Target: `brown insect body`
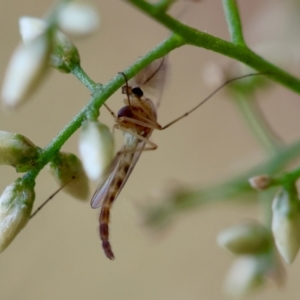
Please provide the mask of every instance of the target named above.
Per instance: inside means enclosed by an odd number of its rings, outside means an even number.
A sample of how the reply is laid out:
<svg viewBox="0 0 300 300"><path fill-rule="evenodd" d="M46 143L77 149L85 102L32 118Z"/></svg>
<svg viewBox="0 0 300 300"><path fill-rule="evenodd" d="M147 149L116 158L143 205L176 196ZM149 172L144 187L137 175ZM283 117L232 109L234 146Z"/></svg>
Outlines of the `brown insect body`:
<svg viewBox="0 0 300 300"><path fill-rule="evenodd" d="M141 154L141 152L145 150L145 147L152 132L155 127L159 126L156 121L157 116L155 107L152 101L142 96L138 96L132 93L130 88L130 93L124 101L126 105L119 110L114 127L123 131L125 138L125 144L116 156L112 164L111 170L109 174L102 184L97 189L92 199L91 204L93 208L101 206L101 210L99 218L99 232L102 242L102 246L106 255L110 259L114 259L114 257L109 240L109 232L110 210L114 201L124 186Z"/></svg>

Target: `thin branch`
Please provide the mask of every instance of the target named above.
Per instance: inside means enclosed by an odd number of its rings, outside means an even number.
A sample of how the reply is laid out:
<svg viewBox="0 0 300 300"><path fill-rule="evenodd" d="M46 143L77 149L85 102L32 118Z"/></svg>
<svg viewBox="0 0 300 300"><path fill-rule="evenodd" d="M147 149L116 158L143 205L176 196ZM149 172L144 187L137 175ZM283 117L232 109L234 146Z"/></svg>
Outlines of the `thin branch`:
<svg viewBox="0 0 300 300"><path fill-rule="evenodd" d="M267 125L259 115L258 111L254 109L253 104L253 100L245 97L246 96L240 93L235 93L236 101L235 101L238 105L243 115L243 119L248 123L249 127L257 139L260 143L265 149L268 154L277 154L281 146L277 138L272 133L269 129Z"/></svg>
<svg viewBox="0 0 300 300"><path fill-rule="evenodd" d="M157 11L155 7L149 3L143 0L126 0L140 9L146 14L152 17L178 35L188 44L214 51L237 60L262 73L267 73L269 78L300 94L300 79L297 78L270 63L259 56L246 47L229 42L197 30L182 23L161 11Z"/></svg>
<svg viewBox="0 0 300 300"><path fill-rule="evenodd" d="M166 11L170 8L170 6L177 0L160 0L160 1L154 4L157 9L157 10Z"/></svg>
<svg viewBox="0 0 300 300"><path fill-rule="evenodd" d="M182 213L188 210L192 211L201 205L222 202L226 200L232 201L237 199L237 197L251 192L255 192L250 186L248 179L257 174L274 174L280 170L297 157L299 156L300 148L300 143L299 141L294 144L287 147L279 152L268 161L242 174L223 183L215 185L211 187L203 189L192 189L179 188L162 200L161 204L144 208L145 221L148 225L156 227L158 226L164 225L178 213ZM299 168L294 171L297 172L300 174ZM258 197L253 197L254 201Z"/></svg>
<svg viewBox="0 0 300 300"><path fill-rule="evenodd" d="M226 19L232 42L235 44L240 44L238 45L246 46L243 35L242 28L239 11L238 6L236 0L223 0L223 5Z"/></svg>
<svg viewBox="0 0 300 300"><path fill-rule="evenodd" d="M85 85L89 90L92 94L98 86L99 88L100 86L100 84L96 84L85 72L81 67L80 65L75 65L71 71L72 74L79 79L79 81Z"/></svg>

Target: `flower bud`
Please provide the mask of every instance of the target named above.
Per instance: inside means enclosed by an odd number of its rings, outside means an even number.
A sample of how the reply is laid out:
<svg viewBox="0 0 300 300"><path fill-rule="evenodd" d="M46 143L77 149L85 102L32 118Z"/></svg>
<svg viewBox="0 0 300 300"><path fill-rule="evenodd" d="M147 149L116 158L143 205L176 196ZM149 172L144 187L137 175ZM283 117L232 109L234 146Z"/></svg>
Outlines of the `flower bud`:
<svg viewBox="0 0 300 300"><path fill-rule="evenodd" d="M19 45L13 54L7 68L2 89L2 96L3 102L7 107L14 108L26 100L35 90L46 73L48 65L48 61L50 46L49 40L47 35L42 35L28 43Z"/></svg>
<svg viewBox="0 0 300 300"><path fill-rule="evenodd" d="M285 280L286 274L281 262L278 258L277 252L272 246L265 252L260 254L254 255L245 255L239 256L233 264L226 277L225 283L224 287L228 294L232 296L240 296L248 294L257 290L261 287L266 283L270 281L274 283L278 286L282 286Z"/></svg>
<svg viewBox="0 0 300 300"><path fill-rule="evenodd" d="M273 213L272 224L272 230L276 245L279 252L283 258L286 263L291 264L294 260L298 252L300 244L300 203L296 191L289 191L282 189L278 193L273 201L272 208Z"/></svg>
<svg viewBox="0 0 300 300"><path fill-rule="evenodd" d="M263 174L261 175L255 176L250 178L249 181L250 184L252 188L260 191L263 190L267 189L270 186L271 180L270 176Z"/></svg>
<svg viewBox="0 0 300 300"><path fill-rule="evenodd" d="M71 70L71 66L76 65L80 65L80 57L78 51L76 47L73 43L66 35L59 31L56 31L53 37L53 47L50 59L50 62L51 66L55 68L64 73L69 73Z"/></svg>
<svg viewBox="0 0 300 300"><path fill-rule="evenodd" d="M65 4L65 6L59 11L58 18L58 25L60 29L68 34L79 36L83 36L89 34L97 29L99 26L100 21L99 16L96 11L92 6L85 3L77 2L70 2Z"/></svg>
<svg viewBox="0 0 300 300"><path fill-rule="evenodd" d="M35 196L34 188L33 184L24 183L21 179L17 179L14 183L6 187L4 191L0 197L0 252L2 252L12 241L15 237L26 224L30 217L31 212Z"/></svg>
<svg viewBox="0 0 300 300"><path fill-rule="evenodd" d="M66 153L60 152L56 160L49 163L50 168L50 172L53 176L57 182L59 186L65 185L63 191L80 200L86 200L89 195L89 188L88 179L83 169L82 163L79 158L75 155L71 153Z"/></svg>
<svg viewBox="0 0 300 300"><path fill-rule="evenodd" d="M79 138L79 150L86 173L91 180L100 180L107 171L112 161L113 156L114 144L114 140L109 128L105 125L97 121L86 121L82 126L82 131Z"/></svg>
<svg viewBox="0 0 300 300"><path fill-rule="evenodd" d="M217 238L218 244L231 252L235 254L253 254L265 251L271 244L272 238L270 232L263 226L258 223L254 222L247 222L249 223L242 224L228 228L220 233Z"/></svg>
<svg viewBox="0 0 300 300"><path fill-rule="evenodd" d="M232 296L241 296L249 293L256 290L260 287L265 283L265 279L264 274L260 266L261 262L256 256L240 256L234 263L228 273L226 277L225 284L225 289L228 294Z"/></svg>
<svg viewBox="0 0 300 300"><path fill-rule="evenodd" d="M25 172L31 169L38 157L39 153L39 148L36 146L28 139L24 136L19 134L2 131L0 131L0 165L10 165L16 167L17 172Z"/></svg>
<svg viewBox="0 0 300 300"><path fill-rule="evenodd" d="M51 46L50 65L60 71L65 73L69 73L71 65L80 65L80 59L78 51L76 47L70 39L64 34L57 29L51 36L52 40ZM30 17L22 17L19 21L20 27L20 31L23 42L26 44L31 42L35 39L43 34L46 34L47 24L44 20L36 18Z"/></svg>
<svg viewBox="0 0 300 300"><path fill-rule="evenodd" d="M24 16L19 19L19 29L22 40L24 44L32 42L35 39L40 36L44 34L47 28L47 24L44 20L32 17L26 16Z"/></svg>

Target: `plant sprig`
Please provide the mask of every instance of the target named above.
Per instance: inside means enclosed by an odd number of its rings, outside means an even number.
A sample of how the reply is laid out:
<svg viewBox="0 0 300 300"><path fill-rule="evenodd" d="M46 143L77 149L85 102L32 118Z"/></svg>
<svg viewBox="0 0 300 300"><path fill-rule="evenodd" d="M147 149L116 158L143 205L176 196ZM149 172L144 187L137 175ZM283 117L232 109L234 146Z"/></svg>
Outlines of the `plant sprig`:
<svg viewBox="0 0 300 300"><path fill-rule="evenodd" d="M300 94L300 80L287 72L279 68L256 54L243 43L235 43L226 41L186 25L167 14L164 10L160 10L154 5L142 0L126 0L141 10L146 14L150 16L173 32L179 35L183 39L186 44L192 45L219 53L234 59L245 64L261 73L264 73L270 79L277 82L294 91ZM230 25L230 30L233 41L241 41L242 33L239 18L238 8L235 1L224 1L224 5L226 9L227 20Z"/></svg>
<svg viewBox="0 0 300 300"><path fill-rule="evenodd" d="M248 181L251 176L259 177L255 183L258 191L262 187L267 190L261 194L261 203L263 207L265 218L265 224L259 227L271 228L271 218L272 214L270 197L274 195L274 187L281 187L282 190L276 200L278 205L273 210L279 221L284 220L294 230L300 217L300 213L295 214L295 220L291 221L282 214L281 205L288 208L288 212L294 213L299 206L295 185L300 175L300 167L282 173L288 163L300 155L300 142L286 146L279 142L264 120L253 108L249 100L249 96L258 85L246 83L244 87L233 86L231 95L234 99L253 133L269 155L269 160L246 172L225 182L203 189L194 189L178 188L166 196L162 204L144 209L147 224L158 226L165 223L179 213L196 208L204 204L227 200L232 200L243 195L255 192L250 185ZM66 179L68 183L75 178L69 171L76 160L75 170L77 174L85 175L80 162L74 155L60 152L66 141L80 128L93 128L97 130L110 131L102 124L98 123L99 110L108 98L124 84L124 76L118 74L106 83L102 84L97 83L81 68L79 53L73 43L62 35L56 36L57 24L57 14L62 6L70 0L62 0L48 16L48 29L49 33L45 38L46 42L52 41L58 47L58 51L53 51L54 47L48 49L45 56L48 60L51 51L55 52L53 56L57 55L53 61L53 66L62 71L73 74L90 92L90 100L81 110L53 139L44 149L40 149L23 136L2 132L6 139L6 147L14 150L18 157L23 155L22 147L27 149L33 160L26 160L25 169L19 168L27 171L22 179L18 179L9 188L5 195L0 197L0 208L5 206L8 201L16 204L16 210L19 204L27 203L29 207L20 212L19 217L22 221L22 226L16 225L15 233L10 236L9 243L28 220L34 199L34 187L36 178L45 165L51 162L55 174L64 174L59 178L63 185ZM281 84L291 90L300 93L300 80L254 53L247 45L245 41L237 0L223 0L224 11L230 35L231 41L224 40L201 31L184 24L168 14L168 9L176 2L172 0L159 0L154 5L144 0L126 0L131 4L166 27L171 31L171 35L123 71L127 79L131 78L157 59L165 56L177 48L186 45L191 45L213 51L243 63L272 80ZM253 258L269 257L269 267L276 265L275 248L273 244L268 243L268 253L263 252ZM289 262L293 260L299 249L293 249L293 255L286 254L286 248L282 252ZM5 148L2 152L6 155L5 159L15 166L15 160ZM21 199L23 189L27 190L27 197ZM61 36L65 46L59 44ZM16 197L23 201L15 202ZM84 177L82 185L86 184Z"/></svg>

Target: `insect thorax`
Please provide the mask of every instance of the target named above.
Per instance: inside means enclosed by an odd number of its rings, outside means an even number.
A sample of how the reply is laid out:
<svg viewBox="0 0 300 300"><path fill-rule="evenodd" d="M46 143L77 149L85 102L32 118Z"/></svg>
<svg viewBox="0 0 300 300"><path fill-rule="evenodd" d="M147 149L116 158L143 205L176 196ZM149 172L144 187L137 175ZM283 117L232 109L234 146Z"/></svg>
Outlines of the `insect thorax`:
<svg viewBox="0 0 300 300"><path fill-rule="evenodd" d="M144 99L136 97L130 97L130 106L127 99L124 100L124 103L128 105L121 108L118 113L118 121L120 126L123 126L129 129L133 129L136 133L145 137L152 129L151 124L156 121L156 111L155 107L153 103L150 99ZM150 126L148 126L141 124L136 123L130 119L138 121Z"/></svg>

